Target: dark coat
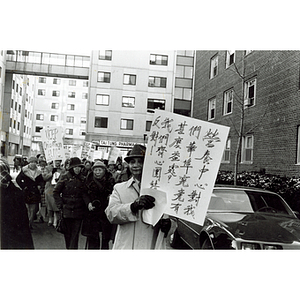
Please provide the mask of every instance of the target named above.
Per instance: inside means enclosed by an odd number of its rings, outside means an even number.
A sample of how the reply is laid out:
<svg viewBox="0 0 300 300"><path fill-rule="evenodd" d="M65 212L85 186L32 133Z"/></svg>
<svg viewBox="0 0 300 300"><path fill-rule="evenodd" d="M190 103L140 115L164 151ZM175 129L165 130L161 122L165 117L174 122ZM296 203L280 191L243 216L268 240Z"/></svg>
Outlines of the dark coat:
<svg viewBox="0 0 300 300"><path fill-rule="evenodd" d="M105 175L99 180L97 184L93 176L93 172L89 174L86 180L86 186L88 191L88 195L91 203L95 200L99 200L101 204L100 209L100 211L104 213L105 215L104 211L108 205L108 197L112 192L115 182L114 178L110 172L106 171Z"/></svg>
<svg viewBox="0 0 300 300"><path fill-rule="evenodd" d="M77 175L73 175L69 170L66 174L62 174L58 182L55 186L53 192L54 199L56 204L59 209L63 211L63 218L69 218L82 219L87 211L87 207L89 200L87 193L85 182L85 177L81 174Z"/></svg>
<svg viewBox="0 0 300 300"><path fill-rule="evenodd" d="M16 187L11 181L7 188L1 187L1 192L0 196L1 202L1 249L34 249L32 237L29 227L29 223L27 211L23 198L23 193L20 188Z"/></svg>
<svg viewBox="0 0 300 300"><path fill-rule="evenodd" d="M36 177L34 178L30 177L30 173L28 169L28 166L26 166L21 169L21 171L16 178L17 183L23 191L24 195L24 199L25 203L30 204L40 203L41 201L41 192L42 188L44 185L44 181L40 170L37 170Z"/></svg>

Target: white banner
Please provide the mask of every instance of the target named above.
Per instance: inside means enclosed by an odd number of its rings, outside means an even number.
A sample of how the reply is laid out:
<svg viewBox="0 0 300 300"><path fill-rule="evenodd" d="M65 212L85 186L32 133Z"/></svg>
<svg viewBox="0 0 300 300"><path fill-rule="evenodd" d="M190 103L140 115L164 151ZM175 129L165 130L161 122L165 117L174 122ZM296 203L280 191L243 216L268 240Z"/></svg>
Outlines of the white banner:
<svg viewBox="0 0 300 300"><path fill-rule="evenodd" d="M153 195L156 199L156 203L154 208L143 212L143 221L150 224L154 225L164 213L173 216L198 224L203 225L212 192L221 161L229 131L229 127L186 117L166 111L156 110L154 114L151 129L149 134L141 186L141 194L148 194Z"/></svg>
<svg viewBox="0 0 300 300"><path fill-rule="evenodd" d="M47 163L56 160L60 160L64 161L65 157L63 145L63 128L59 127L55 128L45 128L41 130L41 133L42 143Z"/></svg>

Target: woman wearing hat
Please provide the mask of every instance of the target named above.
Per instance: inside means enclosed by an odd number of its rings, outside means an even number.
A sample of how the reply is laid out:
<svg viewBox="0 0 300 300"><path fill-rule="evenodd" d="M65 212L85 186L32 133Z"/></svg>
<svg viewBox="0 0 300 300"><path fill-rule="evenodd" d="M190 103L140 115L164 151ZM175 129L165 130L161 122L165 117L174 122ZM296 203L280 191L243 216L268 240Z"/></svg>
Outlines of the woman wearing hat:
<svg viewBox="0 0 300 300"><path fill-rule="evenodd" d="M24 198L26 205L28 211L29 223L31 229L33 228L32 226L37 213L39 209L39 204L41 201L41 193L44 182L41 171L37 167L37 157L31 156L28 161L29 164L23 167L22 167L21 171L16 178L17 183L24 192Z"/></svg>
<svg viewBox="0 0 300 300"><path fill-rule="evenodd" d="M68 171L64 174L62 174L53 191L53 195L58 209L62 211L64 222L66 228L64 233L65 243L67 249L78 249L78 244L79 236L81 225L89 200L85 184L85 177L81 174L81 170L83 166L80 159L78 157L74 157L70 159L70 163Z"/></svg>
<svg viewBox="0 0 300 300"><path fill-rule="evenodd" d="M142 222L141 213L143 209L151 209L155 204L155 198L149 195L144 195L140 196L140 184L142 177L143 166L146 149L144 146L136 144L125 159L129 166L132 177L127 181L115 185L113 192L109 200L109 205L105 211L109 220L113 224L118 224L113 249L153 249L156 242L157 234L160 228L164 233L168 232L171 226L171 222L168 218L167 224L162 227L148 225Z"/></svg>
<svg viewBox="0 0 300 300"><path fill-rule="evenodd" d="M92 172L88 176L86 180L86 184L90 201L88 207L89 212L86 219L83 223L83 227L82 234L87 236L87 249L100 249L100 244L99 231L103 232L102 233L102 238L101 249L109 249L109 240L111 239L112 229L112 224L108 220L104 211L108 204L108 197L112 192L115 181L111 173L107 169L105 164L101 161L96 161L92 167ZM84 224L88 224L87 229Z"/></svg>

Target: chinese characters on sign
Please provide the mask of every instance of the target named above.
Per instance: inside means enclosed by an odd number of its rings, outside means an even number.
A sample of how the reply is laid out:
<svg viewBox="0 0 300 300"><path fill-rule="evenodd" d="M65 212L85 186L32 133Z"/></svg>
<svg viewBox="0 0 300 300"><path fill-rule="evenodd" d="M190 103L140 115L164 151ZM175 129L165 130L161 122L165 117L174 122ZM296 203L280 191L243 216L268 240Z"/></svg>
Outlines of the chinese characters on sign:
<svg viewBox="0 0 300 300"><path fill-rule="evenodd" d="M157 110L154 115L148 141L142 180L142 192L151 190L162 191L167 195L167 204L164 209L164 213L187 220L191 222L203 225L204 220L225 146L230 127L227 127L179 115L164 111Z"/></svg>

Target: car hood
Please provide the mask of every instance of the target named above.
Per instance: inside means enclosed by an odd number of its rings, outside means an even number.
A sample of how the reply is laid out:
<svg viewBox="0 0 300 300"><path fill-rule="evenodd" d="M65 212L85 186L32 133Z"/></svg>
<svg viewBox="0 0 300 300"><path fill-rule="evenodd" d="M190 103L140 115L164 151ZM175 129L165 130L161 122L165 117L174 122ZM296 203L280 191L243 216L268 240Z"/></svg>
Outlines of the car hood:
<svg viewBox="0 0 300 300"><path fill-rule="evenodd" d="M272 242L291 243L295 241L300 241L300 220L298 219L286 216L273 214L263 213L226 213L208 213L207 218L211 220L215 225L223 227L228 231L236 238L240 238L246 240L254 240L268 242Z"/></svg>

